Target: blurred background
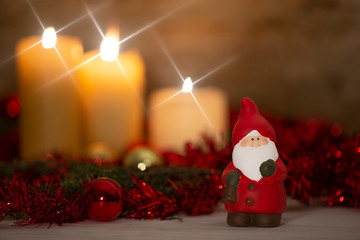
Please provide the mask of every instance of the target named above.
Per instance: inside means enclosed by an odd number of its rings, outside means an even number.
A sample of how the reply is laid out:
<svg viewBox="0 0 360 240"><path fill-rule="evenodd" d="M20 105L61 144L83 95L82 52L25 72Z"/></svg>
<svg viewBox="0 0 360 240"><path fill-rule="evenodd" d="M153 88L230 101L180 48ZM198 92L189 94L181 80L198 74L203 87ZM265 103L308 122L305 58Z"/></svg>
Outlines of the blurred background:
<svg viewBox="0 0 360 240"><path fill-rule="evenodd" d="M253 98L260 108L274 115L296 118L307 117L317 117L342 124L347 132L360 131L360 0L228 0L224 1L210 0L196 0L190 1L176 0L85 1L91 10L99 7L93 14L104 32L110 23L117 23L120 28L120 38L124 39L149 24L156 22L152 27L138 34L120 46L120 50L136 48L141 52L146 64L146 95L156 89L169 86L182 87L180 79L154 36L159 37L183 75L197 79L232 58L236 59L199 83L199 86L215 86L225 90L234 109L240 108L240 99L245 96ZM43 31L27 2L19 0L15 1L0 0L0 98L16 91L16 81L15 60L10 58L14 55L16 41L30 35L41 35ZM42 21L47 25L58 29L87 13L83 0L33 0L32 3ZM78 36L83 42L85 51L98 48L102 39L90 18L86 16L59 34Z"/></svg>

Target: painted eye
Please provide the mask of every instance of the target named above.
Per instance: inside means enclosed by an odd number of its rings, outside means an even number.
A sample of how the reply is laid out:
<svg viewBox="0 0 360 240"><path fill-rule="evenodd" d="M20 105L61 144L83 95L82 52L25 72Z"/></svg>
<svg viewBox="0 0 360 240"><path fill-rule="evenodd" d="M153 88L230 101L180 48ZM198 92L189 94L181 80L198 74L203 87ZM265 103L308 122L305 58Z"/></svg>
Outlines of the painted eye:
<svg viewBox="0 0 360 240"><path fill-rule="evenodd" d="M252 141L254 141L254 138L251 138Z"/></svg>
<svg viewBox="0 0 360 240"><path fill-rule="evenodd" d="M259 140L259 138L256 139Z"/></svg>

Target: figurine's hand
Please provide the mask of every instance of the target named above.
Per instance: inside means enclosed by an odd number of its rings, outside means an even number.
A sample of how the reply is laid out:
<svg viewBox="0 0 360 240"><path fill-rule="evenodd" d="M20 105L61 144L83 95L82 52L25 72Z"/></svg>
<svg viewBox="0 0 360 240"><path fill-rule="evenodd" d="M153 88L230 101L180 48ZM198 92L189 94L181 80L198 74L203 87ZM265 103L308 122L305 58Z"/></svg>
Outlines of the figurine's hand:
<svg viewBox="0 0 360 240"><path fill-rule="evenodd" d="M233 170L227 174L225 178L225 181L226 185L230 185L237 186L239 183L240 176L240 172L237 170Z"/></svg>
<svg viewBox="0 0 360 240"><path fill-rule="evenodd" d="M225 178L225 182L226 184L223 195L223 201L231 205L237 201L237 185L239 184L240 176L240 171L236 170L231 170L233 171L229 172Z"/></svg>
<svg viewBox="0 0 360 240"><path fill-rule="evenodd" d="M275 173L276 169L276 164L274 160L270 159L261 164L259 169L261 174L264 178L272 176Z"/></svg>
<svg viewBox="0 0 360 240"><path fill-rule="evenodd" d="M224 190L223 195L223 201L231 205L236 202L237 202L237 187L233 185L227 185Z"/></svg>

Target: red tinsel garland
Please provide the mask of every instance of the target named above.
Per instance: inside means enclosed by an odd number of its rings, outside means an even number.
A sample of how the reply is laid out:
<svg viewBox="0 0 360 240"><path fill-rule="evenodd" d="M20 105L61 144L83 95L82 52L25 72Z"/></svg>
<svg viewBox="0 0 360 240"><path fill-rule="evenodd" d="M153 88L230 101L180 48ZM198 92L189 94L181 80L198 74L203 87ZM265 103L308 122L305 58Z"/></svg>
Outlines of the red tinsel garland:
<svg viewBox="0 0 360 240"><path fill-rule="evenodd" d="M38 186L25 181L21 174L17 173L10 179L0 182L0 221L8 215L16 219L16 223L22 225L27 224L44 223L56 223L60 225L64 223L73 223L87 218L87 199L83 199L81 193L73 193L70 198L65 198L65 191L58 181L47 185L42 189ZM124 211L123 215L129 218L142 219L153 219L157 218L164 219L182 211L190 215L198 215L211 213L215 210L222 194L222 187L219 176L215 174L207 177L197 186L192 186L188 184L182 184L178 186L171 182L176 191L175 195L168 197L160 192L153 189L153 187L141 180L133 178L134 185L130 190L122 189L122 203Z"/></svg>
<svg viewBox="0 0 360 240"><path fill-rule="evenodd" d="M138 219L154 219L156 218L165 219L173 215L182 211L190 215L198 215L211 213L215 210L222 194L222 187L220 179L216 174L202 181L199 186L196 187L185 184L178 186L171 182L171 183L176 190L176 194L172 196L167 197L162 193L153 189L149 184L134 178L135 187L127 191L123 191L123 208L128 210L126 217Z"/></svg>
<svg viewBox="0 0 360 240"><path fill-rule="evenodd" d="M203 136L201 144L195 145L192 143L185 144L186 154L182 155L177 153L171 152L164 152L163 156L165 160L169 165L176 166L192 167L212 169L222 169L226 167L228 163L232 160L232 149L231 144L221 149L217 149L216 145L213 140L205 136Z"/></svg>
<svg viewBox="0 0 360 240"><path fill-rule="evenodd" d="M151 186L144 182L134 178L135 187L127 191L123 192L123 197L122 199L124 208L130 210L126 216L130 218L141 219L150 219L159 218L164 219L178 212L179 211L176 200L172 197L168 198L162 193L153 189Z"/></svg>
<svg viewBox="0 0 360 240"><path fill-rule="evenodd" d="M309 121L287 121L280 119L268 118L276 130L278 138L277 148L288 169L289 176L285 183L288 194L304 203L308 203L314 199L320 199L329 206L340 206L360 207L360 135L356 134L352 137L343 135L340 125L327 123L313 120ZM14 217L21 224L31 224L39 222L57 223L74 222L81 220L86 216L86 205L81 200L79 192L69 198L64 197L65 190L59 185L59 177L47 176L31 181L25 181L20 173L15 173L13 177L0 183L0 220L7 215ZM182 211L190 215L196 215L209 213L215 210L222 193L222 186L220 180L220 173L205 177L198 187L187 184L176 184L170 181L177 193L169 197L156 190L150 185L134 177L134 187L128 190L123 189L123 216L140 219L167 218ZM230 146L218 150L210 139L205 138L201 145L186 144L186 154L182 155L170 152L164 154L165 161L170 165L193 166L217 170L225 167L231 160L231 154L232 150ZM48 184L45 190L40 191L38 181Z"/></svg>
<svg viewBox="0 0 360 240"><path fill-rule="evenodd" d="M316 120L301 121L297 120L290 121L268 117L267 118L275 128L278 137L277 147L280 156L283 160L288 169L288 178L285 182L287 193L294 199L300 200L302 203L309 204L311 200L319 198L329 206L339 206L360 207L360 135L355 133L353 137L343 135L341 127L338 123L332 124ZM181 155L170 152L164 154L164 158L170 165L187 166L195 166L201 168L210 168L214 169L223 168L232 160L232 150L230 146L220 150L216 150L213 142L205 137L203 144L206 150L202 147L195 147L189 143L186 146L186 155ZM233 113L235 117L239 114Z"/></svg>
<svg viewBox="0 0 360 240"><path fill-rule="evenodd" d="M286 181L287 191L294 199L298 199L302 202L307 203L311 200L321 198L327 205L332 206L337 205L341 206L360 207L360 148L359 143L360 135L355 133L353 137L343 135L341 127L338 123L330 124L316 120L302 121L286 121L278 119L270 119L279 137L278 145L279 153L287 166L289 174L288 180Z"/></svg>
<svg viewBox="0 0 360 240"><path fill-rule="evenodd" d="M81 198L81 193L74 193L71 198L65 198L65 191L58 181L54 183L45 185L42 190L41 188L35 184L31 184L22 177L21 174L14 174L12 178L0 182L0 194L1 198L0 205L0 220L1 220L8 215L16 219L17 224L22 224L49 223L49 225L56 223L60 225L64 223L75 222L86 218L85 208L86 204L83 204Z"/></svg>

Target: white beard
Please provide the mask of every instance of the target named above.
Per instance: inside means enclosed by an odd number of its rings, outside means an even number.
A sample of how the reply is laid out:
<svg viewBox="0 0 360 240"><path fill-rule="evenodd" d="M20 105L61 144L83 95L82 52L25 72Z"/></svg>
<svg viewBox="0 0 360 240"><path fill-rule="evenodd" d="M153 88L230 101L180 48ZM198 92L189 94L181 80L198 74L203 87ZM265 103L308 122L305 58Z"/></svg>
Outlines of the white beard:
<svg viewBox="0 0 360 240"><path fill-rule="evenodd" d="M244 175L250 179L255 181L259 181L262 177L259 169L261 164L266 161L270 159L276 161L278 158L278 153L276 148L275 143L268 139L268 144L257 147L242 147L240 144L241 141L235 145L232 155L233 159L233 163L235 167L241 171Z"/></svg>

